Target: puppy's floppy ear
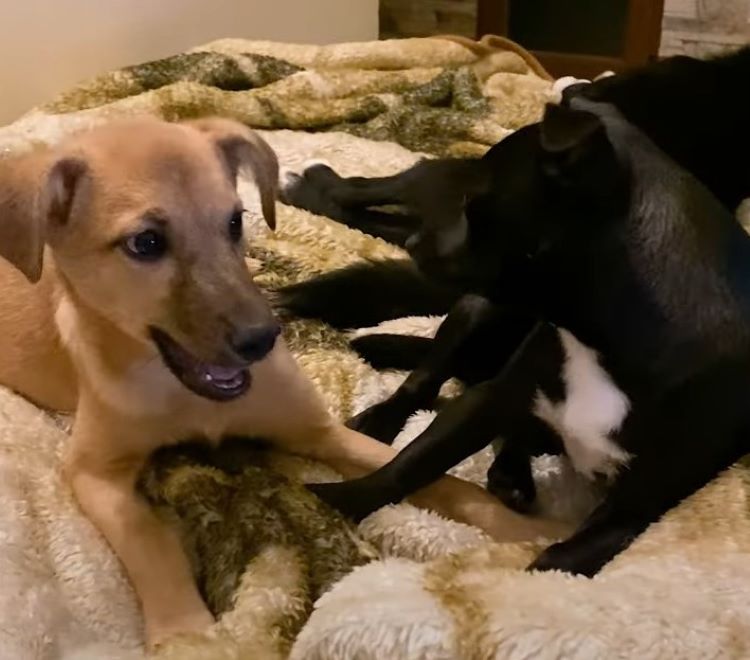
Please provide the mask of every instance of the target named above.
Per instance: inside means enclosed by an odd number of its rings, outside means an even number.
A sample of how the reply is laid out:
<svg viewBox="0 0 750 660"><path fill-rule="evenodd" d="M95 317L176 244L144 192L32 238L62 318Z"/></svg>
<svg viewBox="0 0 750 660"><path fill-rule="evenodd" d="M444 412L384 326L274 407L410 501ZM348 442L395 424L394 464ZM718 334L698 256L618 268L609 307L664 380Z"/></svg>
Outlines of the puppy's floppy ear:
<svg viewBox="0 0 750 660"><path fill-rule="evenodd" d="M262 211L267 224L271 229L275 229L276 223L275 203L278 193L279 168L277 156L271 148L257 133L236 121L219 118L207 118L186 122L186 124L208 135L222 151L232 173L235 177L242 167L249 166L259 190Z"/></svg>
<svg viewBox="0 0 750 660"><path fill-rule="evenodd" d="M87 172L86 163L79 158L35 154L7 160L0 164L0 255L14 265L34 284L41 277L44 246L49 230L67 224L71 214L80 182Z"/></svg>

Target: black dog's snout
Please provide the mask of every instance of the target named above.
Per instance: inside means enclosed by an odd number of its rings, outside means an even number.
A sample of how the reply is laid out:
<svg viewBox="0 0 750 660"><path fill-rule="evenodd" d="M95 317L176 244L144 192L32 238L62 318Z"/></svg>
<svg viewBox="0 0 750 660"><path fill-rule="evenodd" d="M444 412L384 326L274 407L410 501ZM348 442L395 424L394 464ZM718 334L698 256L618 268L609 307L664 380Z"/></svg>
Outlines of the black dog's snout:
<svg viewBox="0 0 750 660"><path fill-rule="evenodd" d="M276 323L266 323L246 326L235 330L230 337L230 344L234 352L246 362L251 363L262 359L272 350L281 331L280 326Z"/></svg>

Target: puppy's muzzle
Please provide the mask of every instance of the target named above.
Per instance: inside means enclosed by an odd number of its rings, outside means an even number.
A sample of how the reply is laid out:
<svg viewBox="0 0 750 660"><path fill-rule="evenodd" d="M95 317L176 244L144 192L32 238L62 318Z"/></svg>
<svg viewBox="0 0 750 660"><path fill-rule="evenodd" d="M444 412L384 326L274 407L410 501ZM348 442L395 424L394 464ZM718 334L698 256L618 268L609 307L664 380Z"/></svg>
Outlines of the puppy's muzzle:
<svg viewBox="0 0 750 660"><path fill-rule="evenodd" d="M268 323L258 323L240 327L234 330L228 338L229 345L236 356L247 365L261 360L271 352L281 331L279 324L274 322Z"/></svg>

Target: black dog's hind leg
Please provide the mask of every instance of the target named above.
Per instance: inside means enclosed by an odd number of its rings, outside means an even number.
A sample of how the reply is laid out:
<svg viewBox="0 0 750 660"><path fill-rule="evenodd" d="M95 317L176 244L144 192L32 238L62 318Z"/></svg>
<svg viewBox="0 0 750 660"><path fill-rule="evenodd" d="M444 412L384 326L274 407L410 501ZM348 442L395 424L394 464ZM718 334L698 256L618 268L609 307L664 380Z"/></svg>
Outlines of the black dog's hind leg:
<svg viewBox="0 0 750 660"><path fill-rule="evenodd" d="M470 364L477 373L473 374L475 381L488 379L492 377L518 346L533 325L533 321L506 313L485 299L475 295L467 295L459 300L439 328L430 350L418 367L412 371L402 385L387 399L370 407L356 416L347 423L349 427L389 444L402 429L408 417L417 410L431 407L444 383L465 365Z"/></svg>
<svg viewBox="0 0 750 660"><path fill-rule="evenodd" d="M526 337L499 376L471 388L464 394L444 407L430 426L404 449L388 464L365 477L340 483L311 485L311 489L331 505L358 520L382 507L399 501L436 480L452 467L490 443L495 437L506 434L527 418L536 388L536 375L549 352L547 348L549 342L559 342L556 330L547 324L539 323Z"/></svg>
<svg viewBox="0 0 750 660"><path fill-rule="evenodd" d="M612 487L603 503L599 505L579 530L570 538L547 548L528 568L538 570L558 570L591 577L597 573L614 557L629 546L651 523L655 522L672 507L704 485L739 456L735 456L732 460L695 462L685 471L683 466L666 467L664 461L651 461L647 458L636 457L620 478ZM666 480L672 482L668 490L663 490L663 485L654 486ZM675 456L680 456L680 462L685 455L675 446ZM679 476L679 481L668 475L676 472ZM662 492L649 494L654 489Z"/></svg>
<svg viewBox="0 0 750 660"><path fill-rule="evenodd" d="M709 384L695 396L671 397L671 400L654 402L650 412L639 417L625 429L629 437L637 440L638 446L633 448L635 455L628 466L623 469L601 503L571 538L551 546L531 564L530 569L564 571L592 577L617 554L628 547L640 533L678 503L698 490L744 454L749 449L745 440L749 429L738 430L737 420L747 409L748 378L718 381Z"/></svg>

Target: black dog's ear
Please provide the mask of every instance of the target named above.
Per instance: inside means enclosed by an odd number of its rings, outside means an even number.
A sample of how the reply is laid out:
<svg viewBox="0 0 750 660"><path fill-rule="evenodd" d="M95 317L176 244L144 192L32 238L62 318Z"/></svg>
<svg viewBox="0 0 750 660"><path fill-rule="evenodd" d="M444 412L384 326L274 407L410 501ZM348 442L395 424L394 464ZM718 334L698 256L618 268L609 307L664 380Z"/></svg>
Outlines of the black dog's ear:
<svg viewBox="0 0 750 660"><path fill-rule="evenodd" d="M586 145L597 132L603 130L603 124L597 116L589 112L571 109L570 107L552 104L547 104L544 115L541 128L541 143L544 150L550 153L563 153Z"/></svg>
<svg viewBox="0 0 750 660"><path fill-rule="evenodd" d="M548 104L546 108L540 131L540 142L542 153L542 169L544 174L565 186L599 179L601 173L596 170L602 166L602 156L611 156L612 152L603 123L598 116L592 113L563 106Z"/></svg>

